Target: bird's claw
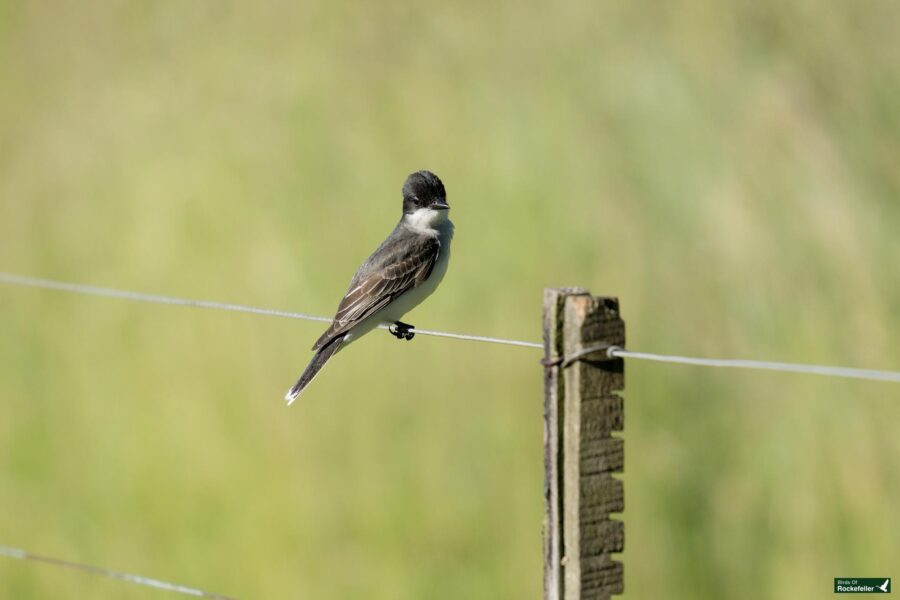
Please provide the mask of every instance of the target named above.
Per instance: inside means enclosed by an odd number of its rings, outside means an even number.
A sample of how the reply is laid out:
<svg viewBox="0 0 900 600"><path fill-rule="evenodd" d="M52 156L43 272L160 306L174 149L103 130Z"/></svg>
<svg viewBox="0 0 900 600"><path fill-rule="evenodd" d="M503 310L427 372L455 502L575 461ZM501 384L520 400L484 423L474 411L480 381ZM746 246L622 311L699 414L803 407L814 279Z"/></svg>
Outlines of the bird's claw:
<svg viewBox="0 0 900 600"><path fill-rule="evenodd" d="M398 321L388 327L388 331L399 340L404 339L408 341L413 339L415 333L411 330L414 326L404 323Z"/></svg>

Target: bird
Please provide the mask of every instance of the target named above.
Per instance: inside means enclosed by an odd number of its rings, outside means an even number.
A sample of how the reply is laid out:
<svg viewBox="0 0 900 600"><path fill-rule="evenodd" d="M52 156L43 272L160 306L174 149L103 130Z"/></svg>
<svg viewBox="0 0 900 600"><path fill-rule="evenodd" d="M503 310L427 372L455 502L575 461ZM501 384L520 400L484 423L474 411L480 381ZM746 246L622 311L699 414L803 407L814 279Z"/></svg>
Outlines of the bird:
<svg viewBox="0 0 900 600"><path fill-rule="evenodd" d="M356 271L330 325L311 348L315 353L296 383L290 388L285 397L287 404L291 405L331 357L381 324L388 324L390 333L400 340L411 340L414 335L413 326L399 320L408 312L432 294L445 275L450 258L450 245L454 232L454 224L448 219L449 208L443 183L437 175L426 169L409 174L402 188L402 216L390 234Z"/></svg>

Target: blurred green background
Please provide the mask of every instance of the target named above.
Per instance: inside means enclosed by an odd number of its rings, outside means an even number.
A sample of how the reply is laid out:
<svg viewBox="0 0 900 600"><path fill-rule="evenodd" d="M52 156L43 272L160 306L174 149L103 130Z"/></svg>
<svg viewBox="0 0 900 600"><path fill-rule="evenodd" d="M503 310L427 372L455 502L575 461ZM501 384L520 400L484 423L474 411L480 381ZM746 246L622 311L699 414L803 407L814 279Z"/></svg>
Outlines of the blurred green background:
<svg viewBox="0 0 900 600"><path fill-rule="evenodd" d="M621 299L632 350L898 369L900 357L900 5L889 0L825 4L808 1L530 4L515 2L99 2L0 2L0 270L98 285L330 315L353 272L399 218L401 183L410 171L428 167L444 178L457 227L453 261L440 291L407 319L420 327L538 341L543 287L575 284ZM541 593L542 385L539 351L422 337L407 345L379 332L336 358L290 411L281 398L305 364L322 324L151 305L0 286L0 544L175 581L243 598L538 599ZM900 576L900 386L887 384L629 362L626 394L626 598L829 598L835 576ZM0 598L158 598L166 594L65 570L0 558Z"/></svg>

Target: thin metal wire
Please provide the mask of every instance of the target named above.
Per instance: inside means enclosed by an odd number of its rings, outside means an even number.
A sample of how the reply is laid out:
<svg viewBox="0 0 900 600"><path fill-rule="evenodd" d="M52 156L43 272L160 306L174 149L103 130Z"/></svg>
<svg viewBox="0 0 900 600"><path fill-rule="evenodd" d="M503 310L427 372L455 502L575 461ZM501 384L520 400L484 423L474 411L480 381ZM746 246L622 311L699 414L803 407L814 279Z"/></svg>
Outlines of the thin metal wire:
<svg viewBox="0 0 900 600"><path fill-rule="evenodd" d="M332 322L331 318L300 313L253 307L242 305L203 300L197 300L86 285L45 279L0 272L0 283L115 298L149 303L221 310L295 319L323 322ZM542 348L542 344L531 342L490 337L452 333L413 328L411 332L424 335L525 347ZM388 329L389 325L379 325L379 329Z"/></svg>
<svg viewBox="0 0 900 600"><path fill-rule="evenodd" d="M326 322L332 322L330 318L284 311L252 307L241 305L211 301L187 299L86 285L17 275L8 273L0 272L0 282L15 285L47 289L151 303L223 310L261 315Z"/></svg>
<svg viewBox="0 0 900 600"><path fill-rule="evenodd" d="M216 309L262 315L325 322L331 322L330 318L319 316L210 301L187 299L50 280L0 272L0 283L70 292L160 304ZM900 372L817 365L736 359L709 359L635 352L616 347L606 349L608 356L614 357L702 366L780 371L891 382L900 382ZM464 340L533 348L543 348L542 343L491 337L443 332L413 328L411 331L419 334ZM563 361L573 362L579 357L564 357ZM388 329L389 325L379 325L380 329Z"/></svg>
<svg viewBox="0 0 900 600"><path fill-rule="evenodd" d="M607 350L607 354L614 357L712 367L753 369L758 370L768 370L861 379L894 382L900 382L900 372L885 371L844 367L750 360L734 359L718 359L698 358L629 351L618 347L612 347Z"/></svg>
<svg viewBox="0 0 900 600"><path fill-rule="evenodd" d="M130 583L192 596L216 600L235 600L234 598L182 585L143 576L120 572L96 566L50 557L39 555L17 548L0 545L0 555L15 559L26 561L38 562L80 571L109 578L121 580Z"/></svg>

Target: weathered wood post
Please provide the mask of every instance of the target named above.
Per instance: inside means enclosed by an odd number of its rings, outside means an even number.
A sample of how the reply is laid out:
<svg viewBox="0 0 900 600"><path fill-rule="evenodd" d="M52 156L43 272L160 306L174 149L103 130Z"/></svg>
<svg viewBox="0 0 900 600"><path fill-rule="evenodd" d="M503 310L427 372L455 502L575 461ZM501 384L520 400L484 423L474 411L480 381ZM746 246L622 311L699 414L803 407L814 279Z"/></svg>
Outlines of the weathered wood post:
<svg viewBox="0 0 900 600"><path fill-rule="evenodd" d="M623 563L611 559L610 554L624 550L624 528L622 520L611 520L610 514L624 511L623 482L611 475L623 471L624 444L622 438L611 434L623 429L623 398L614 392L624 388L624 365L621 359L609 358L606 351L610 346L624 347L624 323L620 317L617 298L594 297L583 288L545 289L544 297L545 397L544 413L545 471L544 566L544 600L601 600L623 592Z"/></svg>

